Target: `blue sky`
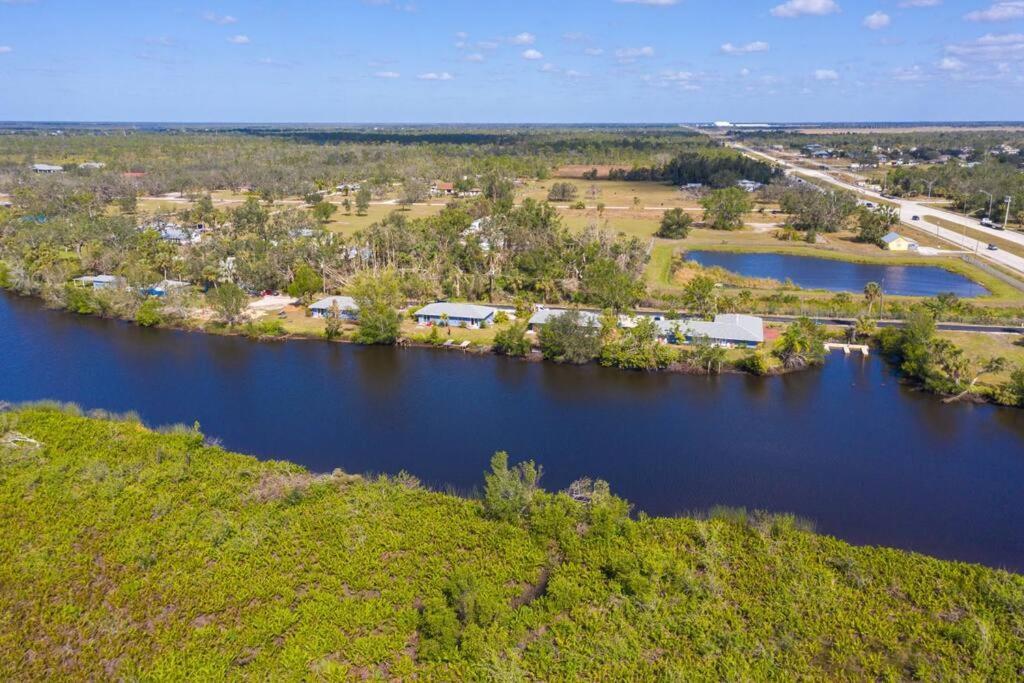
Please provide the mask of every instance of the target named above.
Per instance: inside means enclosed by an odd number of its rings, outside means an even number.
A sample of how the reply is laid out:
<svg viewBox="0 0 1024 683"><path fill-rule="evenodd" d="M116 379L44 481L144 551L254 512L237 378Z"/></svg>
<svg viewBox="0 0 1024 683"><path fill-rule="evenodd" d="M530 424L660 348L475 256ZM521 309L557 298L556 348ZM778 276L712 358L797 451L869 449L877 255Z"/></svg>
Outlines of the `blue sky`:
<svg viewBox="0 0 1024 683"><path fill-rule="evenodd" d="M166 1L0 0L0 120L331 122L604 122L886 120L1003 120L1024 118L1024 0L450 0Z"/></svg>

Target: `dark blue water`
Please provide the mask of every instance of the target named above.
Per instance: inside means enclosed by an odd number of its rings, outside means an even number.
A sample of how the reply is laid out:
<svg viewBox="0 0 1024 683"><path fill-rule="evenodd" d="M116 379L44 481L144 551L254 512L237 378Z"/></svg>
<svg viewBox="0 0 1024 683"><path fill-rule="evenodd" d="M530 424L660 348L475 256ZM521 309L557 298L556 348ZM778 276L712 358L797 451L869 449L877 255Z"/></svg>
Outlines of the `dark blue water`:
<svg viewBox="0 0 1024 683"><path fill-rule="evenodd" d="M784 281L788 278L801 288L861 293L868 282L881 283L886 294L900 296L934 296L941 293L951 292L963 298L985 296L990 292L982 286L963 276L935 266L912 266L861 264L814 257L766 253L740 253L696 250L687 252L686 258L705 266L718 266L743 276Z"/></svg>
<svg viewBox="0 0 1024 683"><path fill-rule="evenodd" d="M436 487L451 485L466 492L480 485L492 451L505 448L517 459L534 458L544 466L544 485L555 490L582 476L602 477L640 509L664 516L720 504L798 513L815 521L819 530L854 542L895 546L1024 571L1024 411L972 405L950 405L900 386L881 360L834 355L823 370L765 379L734 375L711 378L632 373L593 367L563 367L445 351L359 347L311 341L256 343L244 339L142 329L131 325L41 309L37 301L0 294L0 400L21 401L50 398L118 411L137 410L150 425L200 422L204 431L234 450L297 461L319 472L339 467L352 472L410 472Z"/></svg>

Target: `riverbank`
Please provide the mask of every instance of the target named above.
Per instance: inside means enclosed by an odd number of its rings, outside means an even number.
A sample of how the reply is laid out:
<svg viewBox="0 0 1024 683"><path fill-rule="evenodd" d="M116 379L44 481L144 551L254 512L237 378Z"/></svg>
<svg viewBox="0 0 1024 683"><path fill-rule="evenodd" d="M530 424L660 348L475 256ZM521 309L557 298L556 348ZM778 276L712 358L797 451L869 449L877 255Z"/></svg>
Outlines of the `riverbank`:
<svg viewBox="0 0 1024 683"><path fill-rule="evenodd" d="M585 502L530 489L526 516L505 516L485 502L431 492L406 475L370 479L341 472L319 476L286 462L257 460L204 445L202 435L185 428L157 434L131 421L94 420L50 409L31 408L0 415L4 476L0 483L0 513L4 518L1 612L8 616L0 646L0 668L5 678L312 677L605 679L686 677L925 678L1013 679L1024 652L1019 633L1024 584L1020 575L883 548L857 547L811 532L796 518L722 511L707 519L624 516L625 505L591 484L573 489Z"/></svg>

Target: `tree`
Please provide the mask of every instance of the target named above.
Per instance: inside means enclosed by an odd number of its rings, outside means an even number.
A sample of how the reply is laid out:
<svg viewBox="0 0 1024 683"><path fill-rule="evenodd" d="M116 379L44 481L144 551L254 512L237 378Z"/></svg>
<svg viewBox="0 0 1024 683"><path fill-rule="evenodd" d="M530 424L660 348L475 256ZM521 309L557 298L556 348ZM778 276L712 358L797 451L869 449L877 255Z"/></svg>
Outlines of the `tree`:
<svg viewBox="0 0 1024 683"><path fill-rule="evenodd" d="M652 370L666 367L678 359L678 354L676 350L662 343L658 338L658 327L652 318L643 315L634 327L625 331L619 340L608 342L601 351L601 364L625 369L642 370Z"/></svg>
<svg viewBox="0 0 1024 683"><path fill-rule="evenodd" d="M673 208L664 213L656 236L668 239L682 239L688 236L693 221L691 216L684 210L680 208Z"/></svg>
<svg viewBox="0 0 1024 683"><path fill-rule="evenodd" d="M344 210L346 214L351 214L352 208L352 203L350 199L346 196L343 200L342 205Z"/></svg>
<svg viewBox="0 0 1024 683"><path fill-rule="evenodd" d="M218 285L207 293L207 301L223 322L229 325L235 325L242 311L248 302L248 296L240 287L233 283L227 282Z"/></svg>
<svg viewBox="0 0 1024 683"><path fill-rule="evenodd" d="M753 202L748 193L739 188L730 187L725 189L713 190L699 201L704 210L704 221L713 229L733 230L743 226L743 216L753 209Z"/></svg>
<svg viewBox="0 0 1024 683"><path fill-rule="evenodd" d="M970 366L971 379L963 387L959 394L945 399L945 403L957 401L972 392L976 384L983 376L1001 373L1006 370L1009 364L1004 357L991 357L978 364Z"/></svg>
<svg viewBox="0 0 1024 683"><path fill-rule="evenodd" d="M686 284L683 294L683 301L688 309L706 319L713 319L717 312L718 302L718 295L716 283L711 277L704 275L697 275Z"/></svg>
<svg viewBox="0 0 1024 683"><path fill-rule="evenodd" d="M392 344L397 340L400 333L400 316L397 310L401 304L401 292L397 276L390 270L378 274L364 273L357 276L353 285L353 297L359 309L359 327L355 336L356 341L363 344Z"/></svg>
<svg viewBox="0 0 1024 683"><path fill-rule="evenodd" d="M315 218L321 223L325 224L329 222L334 214L337 210L337 206L331 202L321 201L312 206L312 211Z"/></svg>
<svg viewBox="0 0 1024 683"><path fill-rule="evenodd" d="M877 326L874 320L866 316L858 316L853 326L848 329L848 334L853 341L870 338L876 332Z"/></svg>
<svg viewBox="0 0 1024 683"><path fill-rule="evenodd" d="M551 187L548 194L548 201L571 201L576 198L577 189L574 184L567 182L554 182Z"/></svg>
<svg viewBox="0 0 1024 683"><path fill-rule="evenodd" d="M808 187L799 187L785 192L780 201L780 206L785 213L790 214L790 225L800 230L815 232L834 232L842 228L847 220L857 209L855 196L848 192L824 191Z"/></svg>
<svg viewBox="0 0 1024 683"><path fill-rule="evenodd" d="M858 223L858 241L880 245L882 239L899 221L898 214L894 208L887 206L881 206L873 210L863 208L859 211L857 219Z"/></svg>
<svg viewBox="0 0 1024 683"><path fill-rule="evenodd" d="M399 201L400 204L407 207L419 202L423 202L428 198L429 188L427 183L421 179L416 177L409 177L403 182L402 191Z"/></svg>
<svg viewBox="0 0 1024 683"><path fill-rule="evenodd" d="M620 269L616 262L608 258L599 258L591 263L584 269L581 289L584 301L602 308L608 308L619 311L632 307L643 297L645 290L644 283Z"/></svg>
<svg viewBox="0 0 1024 683"><path fill-rule="evenodd" d="M538 483L543 470L532 461L519 463L511 468L508 465L508 453L500 450L491 457L491 472L485 475L484 510L489 517L508 522L517 522L527 513L539 488Z"/></svg>
<svg viewBox="0 0 1024 683"><path fill-rule="evenodd" d="M508 328L498 331L495 336L493 349L497 353L510 356L524 356L528 354L530 350L530 342L525 336L528 325L526 321L515 321Z"/></svg>
<svg viewBox="0 0 1024 683"><path fill-rule="evenodd" d="M865 286L864 291L864 295L868 308L867 312L870 317L872 311L873 305L881 300L882 294L882 287L876 282L868 282Z"/></svg>
<svg viewBox="0 0 1024 683"><path fill-rule="evenodd" d="M117 201L119 207L122 212L126 214L133 215L136 213L138 204L137 197L134 191L133 191L128 194L119 198Z"/></svg>
<svg viewBox="0 0 1024 683"><path fill-rule="evenodd" d="M331 304L325 322L324 336L328 340L333 340L341 336L342 329L341 310L336 299Z"/></svg>
<svg viewBox="0 0 1024 683"><path fill-rule="evenodd" d="M695 365L701 368L707 375L716 374L720 374L722 366L726 360L728 355L727 349L713 342L705 336L698 336L693 341L690 353Z"/></svg>
<svg viewBox="0 0 1024 683"><path fill-rule="evenodd" d="M826 353L824 347L825 333L822 327L807 317L801 317L790 324L780 337L776 345L775 352L787 369L801 369L805 367L823 362Z"/></svg>
<svg viewBox="0 0 1024 683"><path fill-rule="evenodd" d="M357 215L365 215L370 205L371 194L368 188L362 186L356 194L355 203Z"/></svg>
<svg viewBox="0 0 1024 683"><path fill-rule="evenodd" d="M323 280L308 264L302 264L296 269L294 277L291 283L287 286L287 291L292 297L301 298L322 291L324 285Z"/></svg>
<svg viewBox="0 0 1024 683"><path fill-rule="evenodd" d="M553 361L580 364L590 362L601 353L601 329L599 325L587 318L577 309L572 309L552 318L541 328L539 335L540 347L545 358Z"/></svg>

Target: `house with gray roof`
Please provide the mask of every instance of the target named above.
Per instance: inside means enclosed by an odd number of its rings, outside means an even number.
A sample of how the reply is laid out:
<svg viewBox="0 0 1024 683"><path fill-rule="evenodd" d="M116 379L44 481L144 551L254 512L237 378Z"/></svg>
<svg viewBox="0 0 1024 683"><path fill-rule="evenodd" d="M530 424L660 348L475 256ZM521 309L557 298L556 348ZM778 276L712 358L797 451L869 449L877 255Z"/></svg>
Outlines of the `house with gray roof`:
<svg viewBox="0 0 1024 683"><path fill-rule="evenodd" d="M713 321L695 320L660 320L656 322L661 337L672 343L681 344L689 344L703 338L716 345L726 347L755 348L764 342L764 324L762 319L755 316L736 314L718 314Z"/></svg>
<svg viewBox="0 0 1024 683"><path fill-rule="evenodd" d="M556 318L560 317L569 311L566 309L557 309L541 308L534 313L530 318L528 322L528 328L531 330L536 330ZM586 311L580 311L581 320L584 324L593 325L600 325L600 316L594 312Z"/></svg>
<svg viewBox="0 0 1024 683"><path fill-rule="evenodd" d="M74 278L74 282L82 286L98 289L112 288L119 287L124 285L124 279L120 277L111 275L88 275Z"/></svg>
<svg viewBox="0 0 1024 683"><path fill-rule="evenodd" d="M326 318L332 315L332 311L336 305L338 313L337 317L355 321L358 317L358 306L353 298L348 296L330 296L316 302L308 307L313 318Z"/></svg>
<svg viewBox="0 0 1024 683"><path fill-rule="evenodd" d="M436 302L417 310L414 314L417 323L423 325L443 325L475 328L486 327L492 323L497 312L494 308L480 305L463 303Z"/></svg>
<svg viewBox="0 0 1024 683"><path fill-rule="evenodd" d="M32 169L35 173L46 174L60 173L64 171L63 166L39 163L38 163L37 164L33 164Z"/></svg>

